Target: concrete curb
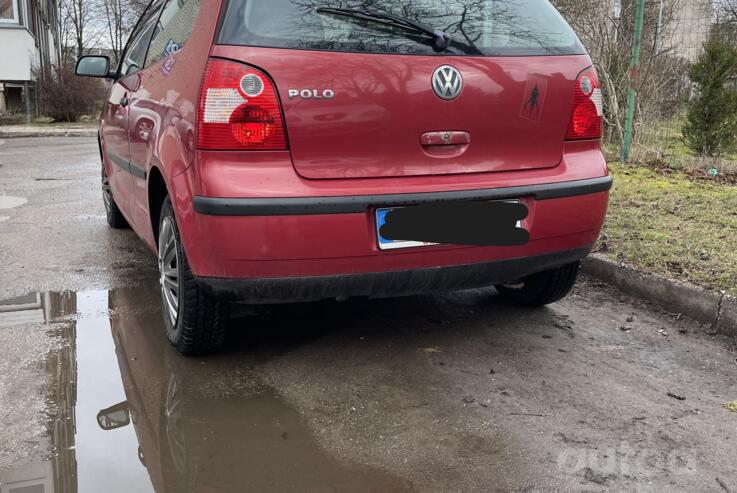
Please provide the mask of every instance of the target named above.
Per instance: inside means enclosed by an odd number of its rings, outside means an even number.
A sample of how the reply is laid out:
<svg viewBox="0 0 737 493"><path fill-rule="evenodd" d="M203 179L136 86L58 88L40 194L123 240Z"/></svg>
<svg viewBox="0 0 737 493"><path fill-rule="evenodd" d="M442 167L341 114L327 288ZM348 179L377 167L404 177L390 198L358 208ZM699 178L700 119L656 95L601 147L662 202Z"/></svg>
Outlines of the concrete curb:
<svg viewBox="0 0 737 493"><path fill-rule="evenodd" d="M584 261L583 272L602 281L615 286L626 293L634 295L656 304L673 313L680 313L699 322L711 324L718 333L734 338L737 345L737 300L722 293L710 291L693 285L664 277L656 274L644 273L626 265L622 265L599 254L592 254Z"/></svg>
<svg viewBox="0 0 737 493"><path fill-rule="evenodd" d="M737 300L733 297L725 295L722 299L718 320L716 328L719 333L732 336L736 345L737 345Z"/></svg>
<svg viewBox="0 0 737 493"><path fill-rule="evenodd" d="M0 127L0 138L13 138L36 137L95 137L97 134L97 128L55 128L45 129L25 128L6 128Z"/></svg>

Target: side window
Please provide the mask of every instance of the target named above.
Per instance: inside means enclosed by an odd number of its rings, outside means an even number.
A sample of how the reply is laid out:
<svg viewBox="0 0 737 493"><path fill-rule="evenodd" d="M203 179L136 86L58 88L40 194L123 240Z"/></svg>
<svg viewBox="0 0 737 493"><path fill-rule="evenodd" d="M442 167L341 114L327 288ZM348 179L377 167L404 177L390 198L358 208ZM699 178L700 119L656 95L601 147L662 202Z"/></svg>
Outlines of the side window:
<svg viewBox="0 0 737 493"><path fill-rule="evenodd" d="M124 55L121 62L120 71L120 76L125 76L130 75L142 69L144 64L148 47L157 24L162 5L165 0L155 0L146 11L142 17L137 27L132 34L130 38Z"/></svg>
<svg viewBox="0 0 737 493"><path fill-rule="evenodd" d="M192 35L200 7L200 0L168 0L161 16L154 35L152 38L145 66L147 67L179 51Z"/></svg>

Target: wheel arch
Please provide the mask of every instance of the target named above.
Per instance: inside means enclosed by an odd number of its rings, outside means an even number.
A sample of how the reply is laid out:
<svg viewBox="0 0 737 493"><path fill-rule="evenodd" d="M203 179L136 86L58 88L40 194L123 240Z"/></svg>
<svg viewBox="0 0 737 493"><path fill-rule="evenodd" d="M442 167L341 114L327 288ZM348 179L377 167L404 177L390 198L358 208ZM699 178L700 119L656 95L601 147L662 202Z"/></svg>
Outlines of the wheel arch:
<svg viewBox="0 0 737 493"><path fill-rule="evenodd" d="M169 190L161 170L156 166L152 166L149 173L147 192L148 198L149 217L151 222L154 244L155 248L158 249L158 243L161 211L164 201L169 194Z"/></svg>
<svg viewBox="0 0 737 493"><path fill-rule="evenodd" d="M105 158L105 154L103 150L103 143L102 136L100 131L97 132L98 153L99 151L101 165L104 169L105 167L106 172L110 172L107 168L107 163Z"/></svg>

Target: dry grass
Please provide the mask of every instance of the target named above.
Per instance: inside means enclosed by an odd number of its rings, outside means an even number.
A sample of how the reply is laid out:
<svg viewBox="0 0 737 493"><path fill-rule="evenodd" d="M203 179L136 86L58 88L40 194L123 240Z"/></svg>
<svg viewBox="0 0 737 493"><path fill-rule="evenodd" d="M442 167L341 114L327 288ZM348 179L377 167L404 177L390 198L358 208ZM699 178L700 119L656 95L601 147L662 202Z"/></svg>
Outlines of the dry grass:
<svg viewBox="0 0 737 493"><path fill-rule="evenodd" d="M713 181L695 180L686 173L613 163L610 167L615 181L607 223L598 250L618 260L624 261L639 268L737 295L737 187Z"/></svg>

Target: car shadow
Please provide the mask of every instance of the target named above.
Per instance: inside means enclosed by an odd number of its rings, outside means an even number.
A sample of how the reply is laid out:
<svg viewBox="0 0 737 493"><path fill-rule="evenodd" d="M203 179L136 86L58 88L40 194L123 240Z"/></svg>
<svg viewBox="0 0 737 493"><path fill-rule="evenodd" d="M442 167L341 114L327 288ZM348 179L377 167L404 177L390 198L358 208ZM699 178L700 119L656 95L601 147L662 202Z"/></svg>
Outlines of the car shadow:
<svg viewBox="0 0 737 493"><path fill-rule="evenodd" d="M532 309L521 307L500 296L492 287L439 294L385 299L354 298L341 302L331 300L318 302L288 304L284 305L234 306L229 325L228 340L220 354L247 356L259 363L327 338L334 341L360 340L364 338L390 343L407 337L422 335L425 339L465 330L478 330L480 326L498 333L499 338L512 328L504 321L517 317L521 319L532 316L536 319L535 328L546 321L552 323L552 314L549 309Z"/></svg>

